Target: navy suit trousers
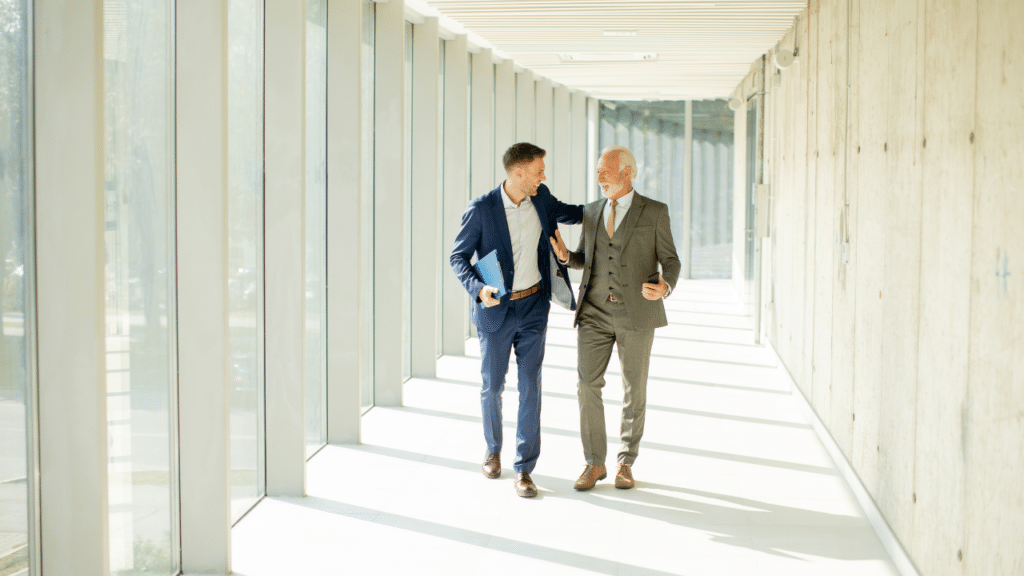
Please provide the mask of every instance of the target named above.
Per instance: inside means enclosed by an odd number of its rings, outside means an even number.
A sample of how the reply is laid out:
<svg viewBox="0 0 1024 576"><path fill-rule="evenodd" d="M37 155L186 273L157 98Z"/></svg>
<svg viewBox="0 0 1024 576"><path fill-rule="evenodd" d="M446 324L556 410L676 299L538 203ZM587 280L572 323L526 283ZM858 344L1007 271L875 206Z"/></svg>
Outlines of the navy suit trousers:
<svg viewBox="0 0 1024 576"><path fill-rule="evenodd" d="M518 371L519 409L518 407L516 457L513 467L516 472L531 473L536 465L540 450L541 369L544 355L547 325L550 302L540 291L526 298L508 302L509 309L500 328L490 333L478 330L482 359L482 380L481 401L485 439L489 453L500 453L503 440L502 413L502 394L509 365L511 350L515 349Z"/></svg>

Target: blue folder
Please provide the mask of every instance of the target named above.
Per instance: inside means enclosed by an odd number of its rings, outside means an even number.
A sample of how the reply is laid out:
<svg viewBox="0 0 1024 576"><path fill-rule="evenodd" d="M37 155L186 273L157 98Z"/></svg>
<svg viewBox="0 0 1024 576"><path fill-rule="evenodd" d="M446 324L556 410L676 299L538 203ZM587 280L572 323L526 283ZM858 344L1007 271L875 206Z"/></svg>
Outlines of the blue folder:
<svg viewBox="0 0 1024 576"><path fill-rule="evenodd" d="M492 297L499 299L507 293L501 269L497 259L496 250L493 250L482 258L477 261L473 266L486 285L497 288L499 290L492 295ZM485 303L481 301L479 304L480 308L486 308Z"/></svg>

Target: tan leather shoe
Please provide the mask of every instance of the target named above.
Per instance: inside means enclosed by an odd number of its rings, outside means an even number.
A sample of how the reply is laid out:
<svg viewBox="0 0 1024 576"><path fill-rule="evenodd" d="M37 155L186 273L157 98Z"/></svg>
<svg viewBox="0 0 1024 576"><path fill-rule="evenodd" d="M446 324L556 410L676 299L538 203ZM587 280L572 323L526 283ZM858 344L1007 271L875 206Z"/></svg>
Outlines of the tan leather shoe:
<svg viewBox="0 0 1024 576"><path fill-rule="evenodd" d="M607 474L606 465L587 465L579 478L574 485L574 489L578 491L584 491L592 489L598 481L606 478Z"/></svg>
<svg viewBox="0 0 1024 576"><path fill-rule="evenodd" d="M525 498L531 498L537 496L538 492L534 483L530 477L529 473L515 473L515 488L518 496Z"/></svg>
<svg viewBox="0 0 1024 576"><path fill-rule="evenodd" d="M635 482L631 472L631 467L626 464L619 464L615 479L615 487L621 489L629 489L635 487Z"/></svg>
<svg viewBox="0 0 1024 576"><path fill-rule="evenodd" d="M500 453L488 453L481 467L483 474L488 478L495 479L500 477L501 473Z"/></svg>

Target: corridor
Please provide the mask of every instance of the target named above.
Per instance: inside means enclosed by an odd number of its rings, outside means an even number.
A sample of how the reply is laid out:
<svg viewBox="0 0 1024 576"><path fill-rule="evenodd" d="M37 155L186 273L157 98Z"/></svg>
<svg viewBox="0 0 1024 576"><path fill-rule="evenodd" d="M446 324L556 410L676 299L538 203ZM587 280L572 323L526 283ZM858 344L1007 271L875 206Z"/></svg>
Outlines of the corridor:
<svg viewBox="0 0 1024 576"><path fill-rule="evenodd" d="M326 445L308 464L306 498L266 498L232 529L232 556L234 573L246 576L363 574L490 574L715 575L896 575L897 571L851 492L799 408L770 351L756 345L730 281L681 281L667 304L670 326L658 331L652 355L646 431L635 468L636 489L616 491L610 477L591 491L580 493L571 488L583 467L576 398L575 335L569 313L556 307L551 314L543 378L542 453L533 477L541 493L537 499L517 498L512 485L516 396L514 379L507 384L504 400L505 438L502 478L488 481L478 470L483 454L479 401L479 356L476 339L467 341L466 357L440 357L436 379L407 381L403 408L374 407L363 419L362 445ZM608 465L614 465L621 395L618 367L613 357L605 397L610 444Z"/></svg>

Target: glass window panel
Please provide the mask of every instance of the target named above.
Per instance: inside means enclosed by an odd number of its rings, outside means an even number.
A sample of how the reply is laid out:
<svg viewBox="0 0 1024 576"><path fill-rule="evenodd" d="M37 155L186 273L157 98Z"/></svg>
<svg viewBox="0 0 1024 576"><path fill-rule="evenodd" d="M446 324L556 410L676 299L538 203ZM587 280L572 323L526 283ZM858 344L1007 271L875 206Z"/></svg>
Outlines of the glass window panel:
<svg viewBox="0 0 1024 576"><path fill-rule="evenodd" d="M29 49L31 39L28 0L18 0L0 5L0 116L0 213L0 355L0 512L0 574L37 573L30 548L31 522L31 507L29 470L30 440L33 349L32 277L33 255L31 218L33 183L31 92Z"/></svg>
<svg viewBox="0 0 1024 576"><path fill-rule="evenodd" d="M306 336L305 340L306 396L306 441L308 458L326 443L326 321L326 42L326 0L307 0L306 47L306 175L305 182L306 204Z"/></svg>
<svg viewBox="0 0 1024 576"><path fill-rule="evenodd" d="M732 207L732 189L731 182L733 167L733 129L734 115L724 100L694 101L692 105L693 136L692 151L692 173L683 177L691 178L692 187L691 206L691 279L730 278L732 274Z"/></svg>
<svg viewBox="0 0 1024 576"><path fill-rule="evenodd" d="M374 338L373 321L373 265L374 253L373 248L374 228L373 197L374 175L374 140L375 28L375 6L373 0L362 0L362 6L361 121L361 179L359 208L360 212L360 249L359 276L362 290L360 305L360 339L362 343L360 353L360 365L365 368L360 371L361 384L361 404L364 412L374 405L373 374L374 350L371 344Z"/></svg>
<svg viewBox="0 0 1024 576"><path fill-rule="evenodd" d="M639 166L639 174L635 184L641 191L668 204L672 212L672 229L678 246L682 238L684 219L682 200L684 178L689 178L692 184L691 209L691 278L729 278L731 274L731 256L732 198L731 187L733 152L733 115L723 100L710 101L695 101L692 105L692 174L683 174L685 102L600 102L598 140L602 148L611 145L623 145L631 148Z"/></svg>
<svg viewBox="0 0 1024 576"><path fill-rule="evenodd" d="M265 491L263 415L264 384L263 359L264 326L263 269L263 8L261 0L230 0L228 7L229 60L228 64L229 248L228 276L229 296L231 495L232 522L236 521L255 504Z"/></svg>
<svg viewBox="0 0 1024 576"><path fill-rule="evenodd" d="M176 534L172 487L172 397L176 396L173 360L175 356L173 184L173 3L169 0L104 2L105 245L106 347L110 533L110 570L116 576L177 573L177 555L172 552L172 534Z"/></svg>

